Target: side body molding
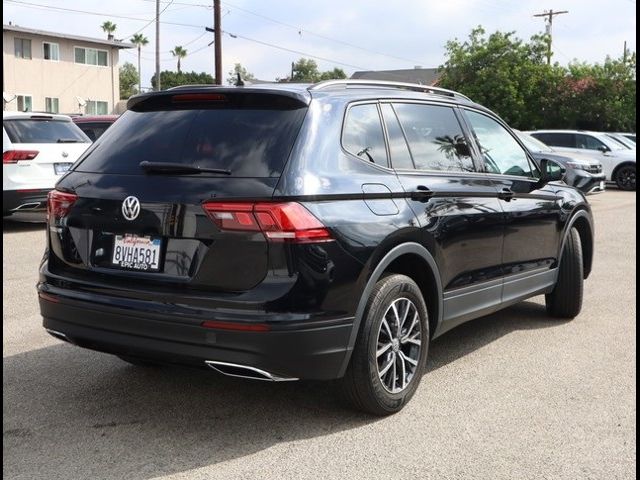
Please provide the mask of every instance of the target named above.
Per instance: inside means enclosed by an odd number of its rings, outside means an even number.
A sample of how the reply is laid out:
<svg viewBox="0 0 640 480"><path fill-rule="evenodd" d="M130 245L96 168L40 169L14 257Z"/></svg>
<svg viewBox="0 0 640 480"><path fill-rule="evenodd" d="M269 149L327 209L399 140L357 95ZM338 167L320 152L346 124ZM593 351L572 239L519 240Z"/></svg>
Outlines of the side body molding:
<svg viewBox="0 0 640 480"><path fill-rule="evenodd" d="M443 291L439 269L433 257L426 248L419 244L414 242L408 242L399 245L391 249L382 259L371 274L363 291L356 310L353 327L349 341L348 349L339 373L339 377L343 376L347 368L359 331L360 326L369 296L386 269L392 262L401 256L407 254L413 254L417 255L427 262L434 276L437 292L438 312L437 325L441 325L443 308Z"/></svg>

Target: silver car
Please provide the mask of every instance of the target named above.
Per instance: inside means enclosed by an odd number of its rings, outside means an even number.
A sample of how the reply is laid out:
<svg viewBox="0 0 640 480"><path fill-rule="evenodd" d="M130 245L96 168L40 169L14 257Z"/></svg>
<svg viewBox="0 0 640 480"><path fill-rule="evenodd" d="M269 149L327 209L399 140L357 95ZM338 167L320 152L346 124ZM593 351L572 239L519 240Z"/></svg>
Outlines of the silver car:
<svg viewBox="0 0 640 480"><path fill-rule="evenodd" d="M621 190L636 190L636 150L628 148L604 133L578 130L537 130L539 131L526 132L535 138L552 147L559 152L579 153L588 156L602 163L607 180L614 181Z"/></svg>

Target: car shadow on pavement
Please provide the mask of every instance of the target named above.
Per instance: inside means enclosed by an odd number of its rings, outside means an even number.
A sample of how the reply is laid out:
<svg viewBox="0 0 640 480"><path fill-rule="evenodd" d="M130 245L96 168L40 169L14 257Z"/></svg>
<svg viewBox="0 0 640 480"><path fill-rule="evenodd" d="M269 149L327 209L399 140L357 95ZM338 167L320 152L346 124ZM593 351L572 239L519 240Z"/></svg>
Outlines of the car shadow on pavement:
<svg viewBox="0 0 640 480"><path fill-rule="evenodd" d="M4 474L9 478L60 478L145 479L186 471L253 454L281 443L327 435L372 423L379 419L347 409L337 397L334 384L318 382L279 383L253 382L228 378L206 370L173 368L147 368L131 366L114 357L62 344L5 357L3 363L3 432ZM515 330L544 328L559 324L546 318L542 305L525 303L457 328L434 342L430 355L430 370L437 369Z"/></svg>
<svg viewBox="0 0 640 480"><path fill-rule="evenodd" d="M12 233L17 233L41 230L44 231L46 226L42 219L22 216L19 221L13 218L3 218L3 234Z"/></svg>

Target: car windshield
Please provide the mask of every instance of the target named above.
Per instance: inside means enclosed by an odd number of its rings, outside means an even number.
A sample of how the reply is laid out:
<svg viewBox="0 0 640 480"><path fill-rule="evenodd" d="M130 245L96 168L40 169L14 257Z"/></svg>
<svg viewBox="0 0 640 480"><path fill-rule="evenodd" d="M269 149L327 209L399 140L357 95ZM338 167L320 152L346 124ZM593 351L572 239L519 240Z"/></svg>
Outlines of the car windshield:
<svg viewBox="0 0 640 480"><path fill-rule="evenodd" d="M621 135L613 134L607 134L607 136L611 138L627 148L628 149L634 149L636 148L635 143Z"/></svg>
<svg viewBox="0 0 640 480"><path fill-rule="evenodd" d="M3 125L12 143L31 144L66 143L86 143L90 142L89 138L73 123L68 120L40 119L24 118L26 119L3 119Z"/></svg>
<svg viewBox="0 0 640 480"><path fill-rule="evenodd" d="M160 110L156 111L128 111L100 137L86 156L77 166L75 170L116 174L145 174L139 163L144 161L156 163L163 162L203 168L228 170L237 177L260 177L279 176L288 157L306 112L306 108L286 109L252 108L215 108L209 109Z"/></svg>
<svg viewBox="0 0 640 480"><path fill-rule="evenodd" d="M553 149L548 146L539 140L529 135L519 131L516 132L519 138L525 145L528 149L534 152L549 152L547 153L553 152Z"/></svg>

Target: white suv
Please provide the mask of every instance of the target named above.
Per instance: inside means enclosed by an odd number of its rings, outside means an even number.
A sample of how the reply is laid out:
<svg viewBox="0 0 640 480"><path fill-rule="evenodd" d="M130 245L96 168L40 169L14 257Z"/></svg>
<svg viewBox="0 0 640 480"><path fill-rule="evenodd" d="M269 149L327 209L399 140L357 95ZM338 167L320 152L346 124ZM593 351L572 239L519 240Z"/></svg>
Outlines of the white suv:
<svg viewBox="0 0 640 480"><path fill-rule="evenodd" d="M18 211L45 210L47 193L52 190L57 181L91 144L90 140L72 121L70 117L63 115L28 112L3 112L3 217Z"/></svg>
<svg viewBox="0 0 640 480"><path fill-rule="evenodd" d="M604 133L575 130L538 130L527 133L558 151L572 152L590 156L601 163L607 180L614 181L621 190L636 190L636 150L627 148Z"/></svg>

